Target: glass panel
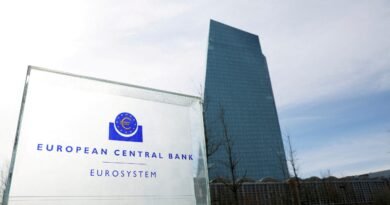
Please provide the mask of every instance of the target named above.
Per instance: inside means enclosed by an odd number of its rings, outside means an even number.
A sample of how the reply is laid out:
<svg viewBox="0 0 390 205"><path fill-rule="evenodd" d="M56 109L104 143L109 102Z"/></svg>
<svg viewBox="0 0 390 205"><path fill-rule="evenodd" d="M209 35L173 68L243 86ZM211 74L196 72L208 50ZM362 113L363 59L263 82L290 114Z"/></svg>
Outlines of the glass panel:
<svg viewBox="0 0 390 205"><path fill-rule="evenodd" d="M9 205L56 204L95 204L209 204L209 196L206 159L201 106L199 98L98 79L70 74L33 67L29 67L11 167L10 183L5 198Z"/></svg>

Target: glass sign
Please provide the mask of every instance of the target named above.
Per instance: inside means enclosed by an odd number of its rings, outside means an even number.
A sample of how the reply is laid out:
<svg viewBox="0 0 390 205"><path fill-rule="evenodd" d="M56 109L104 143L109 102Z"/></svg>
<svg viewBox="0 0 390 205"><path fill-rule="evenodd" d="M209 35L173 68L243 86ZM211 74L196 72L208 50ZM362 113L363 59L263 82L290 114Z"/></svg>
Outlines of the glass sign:
<svg viewBox="0 0 390 205"><path fill-rule="evenodd" d="M96 205L111 204L170 204L191 205L210 204L201 103L200 98L104 80L44 69L30 66L28 70L11 165L9 183L5 194L4 203L10 205L49 205L64 204L81 205L92 204Z"/></svg>

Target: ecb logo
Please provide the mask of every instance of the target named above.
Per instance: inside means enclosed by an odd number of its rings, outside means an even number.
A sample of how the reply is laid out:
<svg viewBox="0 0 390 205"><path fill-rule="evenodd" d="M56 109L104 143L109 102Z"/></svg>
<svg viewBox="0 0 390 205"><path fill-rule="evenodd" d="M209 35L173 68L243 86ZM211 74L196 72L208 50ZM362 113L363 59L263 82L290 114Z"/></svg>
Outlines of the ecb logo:
<svg viewBox="0 0 390 205"><path fill-rule="evenodd" d="M142 130L142 126L141 126L137 124L137 120L135 118L132 114L125 112L121 112L123 113L118 114L116 118L114 123L110 122L109 125L109 140L126 141L139 142L143 142Z"/></svg>

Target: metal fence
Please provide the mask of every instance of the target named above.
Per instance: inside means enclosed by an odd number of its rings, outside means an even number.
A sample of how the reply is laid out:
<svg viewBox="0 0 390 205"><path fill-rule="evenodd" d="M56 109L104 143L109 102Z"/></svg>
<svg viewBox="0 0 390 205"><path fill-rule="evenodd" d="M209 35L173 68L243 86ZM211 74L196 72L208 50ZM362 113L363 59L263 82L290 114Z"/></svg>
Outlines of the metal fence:
<svg viewBox="0 0 390 205"><path fill-rule="evenodd" d="M290 205L300 204L304 205L308 204L312 205L316 204L320 205L327 204L374 204L376 196L386 192L390 194L390 186L389 179L376 179L358 180L354 179L352 180L328 180L306 181L302 181L298 184L296 181L274 182L251 182L243 183L241 187L237 193L240 205ZM213 205L234 205L234 194L230 189L228 184L220 183L210 183L211 200Z"/></svg>

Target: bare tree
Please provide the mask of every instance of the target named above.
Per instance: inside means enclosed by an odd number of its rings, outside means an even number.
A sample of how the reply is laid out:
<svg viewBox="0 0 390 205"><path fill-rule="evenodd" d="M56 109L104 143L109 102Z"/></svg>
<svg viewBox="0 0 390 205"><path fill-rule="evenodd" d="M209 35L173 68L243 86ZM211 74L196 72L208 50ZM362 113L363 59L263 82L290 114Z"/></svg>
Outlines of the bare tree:
<svg viewBox="0 0 390 205"><path fill-rule="evenodd" d="M210 125L210 122L207 121L206 115L208 108L208 104L207 102L203 102L203 117L204 127L204 131L206 146L207 159L210 159L215 152L217 152L220 147L222 143L222 142L217 140L217 139L210 137L212 131L209 125Z"/></svg>
<svg viewBox="0 0 390 205"><path fill-rule="evenodd" d="M300 180L298 176L298 167L297 160L298 160L296 151L293 147L290 135L288 134L287 133L286 138L288 148L287 155L287 160L289 163L291 167L292 171L291 176L293 176L294 180L294 184L296 184L296 190L294 185L294 190L296 193L295 200L295 204L301 205L299 204L301 204L300 194L301 196L301 185Z"/></svg>
<svg viewBox="0 0 390 205"><path fill-rule="evenodd" d="M324 179L328 178L332 176L330 169L328 169L324 172L321 171L320 174L321 178Z"/></svg>
<svg viewBox="0 0 390 205"><path fill-rule="evenodd" d="M239 161L234 151L234 142L228 131L228 126L226 122L225 115L225 111L219 103L220 113L218 117L217 117L216 121L210 122L206 116L208 112L210 101L210 97L205 95L203 92L202 86L200 86L200 91L199 93L202 98L203 115L204 129L207 157L209 163L211 157L222 147L224 147L227 155L227 159L219 162L229 170L230 180L227 181L223 180L224 185L233 193L234 200L234 204L237 205L239 204L238 196L238 192L242 185L243 184L246 173L240 177L238 170L238 165ZM222 133L217 133L214 126L210 126L211 124L215 124L220 122L222 126ZM211 137L211 135L221 134L222 136L222 141L220 137ZM212 165L208 164L209 171L212 167Z"/></svg>
<svg viewBox="0 0 390 205"><path fill-rule="evenodd" d="M287 160L290 164L292 171L291 175L297 180L299 179L298 174L298 166L297 162L298 158L297 157L297 153L295 149L293 147L290 135L287 135L286 137L288 148L288 158Z"/></svg>
<svg viewBox="0 0 390 205"><path fill-rule="evenodd" d="M340 198L340 197L334 182L333 182L336 178L332 176L330 169L326 169L328 170L325 172L321 172L322 182L323 188L326 195L326 199L327 199L329 203L334 203L341 199Z"/></svg>
<svg viewBox="0 0 390 205"><path fill-rule="evenodd" d="M245 178L246 174L240 175L238 168L239 160L239 159L234 149L234 141L232 138L231 133L230 135L229 130L225 117L225 112L222 106L220 106L220 120L222 127L222 132L223 142L222 144L225 149L227 155L227 159L221 162L227 169L228 169L230 177L229 175L230 180L223 183L230 189L231 193L232 192L234 199L234 204L237 205L239 204L239 200L238 195L240 188L241 188Z"/></svg>
<svg viewBox="0 0 390 205"><path fill-rule="evenodd" d="M205 96L203 90L204 92L203 86L199 85L200 90L198 92L201 97L202 111L203 122L204 128L204 132L206 148L206 155L208 162L209 162L214 153L217 152L223 142L219 141L215 138L210 137L212 132L212 130L210 126L210 123L216 123L214 122L209 122L207 118L206 119L206 115L208 112L210 98ZM210 170L212 167L212 165L208 163L208 169Z"/></svg>
<svg viewBox="0 0 390 205"><path fill-rule="evenodd" d="M273 152L275 152L277 156L279 163L277 163L277 167L276 168L281 170L283 175L284 179L286 179L290 178L290 173L289 175L288 169L284 168L286 167L286 163L287 161L285 157L285 153L284 150L280 150L283 148L279 148L277 149L273 149Z"/></svg>

